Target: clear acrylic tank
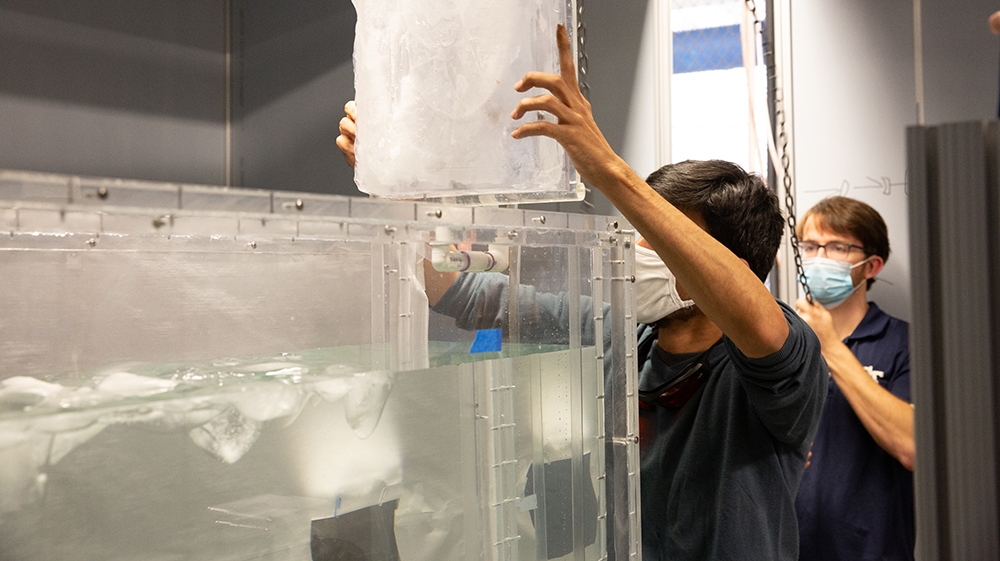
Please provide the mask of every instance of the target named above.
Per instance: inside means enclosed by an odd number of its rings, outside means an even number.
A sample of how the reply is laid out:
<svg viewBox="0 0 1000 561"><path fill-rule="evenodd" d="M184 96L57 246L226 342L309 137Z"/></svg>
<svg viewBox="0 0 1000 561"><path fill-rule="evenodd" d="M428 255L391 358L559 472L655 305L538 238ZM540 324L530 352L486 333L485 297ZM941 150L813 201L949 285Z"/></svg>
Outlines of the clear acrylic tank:
<svg viewBox="0 0 1000 561"><path fill-rule="evenodd" d="M0 172L0 514L0 557L5 561L73 559L98 561L403 559L435 560L638 559L637 463L631 230L615 218L496 208L471 208L289 193ZM510 287L478 302L447 291L443 298L480 321L495 298L517 293L492 324L469 326L431 310L446 277L470 267L462 279L488 279L493 287ZM561 302L557 321L545 322L552 301Z"/></svg>

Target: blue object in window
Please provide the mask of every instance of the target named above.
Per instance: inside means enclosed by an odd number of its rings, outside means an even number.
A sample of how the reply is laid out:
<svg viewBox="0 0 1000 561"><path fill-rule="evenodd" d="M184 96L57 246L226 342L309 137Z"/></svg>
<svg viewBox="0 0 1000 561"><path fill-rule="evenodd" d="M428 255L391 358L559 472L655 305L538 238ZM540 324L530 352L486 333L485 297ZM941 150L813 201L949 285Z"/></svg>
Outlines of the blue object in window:
<svg viewBox="0 0 1000 561"><path fill-rule="evenodd" d="M475 339L469 353L499 352L502 348L502 329L489 329L477 330Z"/></svg>
<svg viewBox="0 0 1000 561"><path fill-rule="evenodd" d="M675 74L701 71L729 69L743 67L740 29L740 25L731 25L673 32L673 70Z"/></svg>

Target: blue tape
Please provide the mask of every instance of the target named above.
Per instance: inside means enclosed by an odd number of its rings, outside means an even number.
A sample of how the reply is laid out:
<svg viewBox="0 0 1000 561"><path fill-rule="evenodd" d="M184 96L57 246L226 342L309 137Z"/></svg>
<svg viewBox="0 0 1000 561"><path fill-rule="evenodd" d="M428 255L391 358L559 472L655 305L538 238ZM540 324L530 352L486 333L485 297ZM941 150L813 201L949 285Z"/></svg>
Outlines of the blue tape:
<svg viewBox="0 0 1000 561"><path fill-rule="evenodd" d="M489 352L499 352L502 348L502 329L489 329L477 330L475 339L470 350L470 354Z"/></svg>

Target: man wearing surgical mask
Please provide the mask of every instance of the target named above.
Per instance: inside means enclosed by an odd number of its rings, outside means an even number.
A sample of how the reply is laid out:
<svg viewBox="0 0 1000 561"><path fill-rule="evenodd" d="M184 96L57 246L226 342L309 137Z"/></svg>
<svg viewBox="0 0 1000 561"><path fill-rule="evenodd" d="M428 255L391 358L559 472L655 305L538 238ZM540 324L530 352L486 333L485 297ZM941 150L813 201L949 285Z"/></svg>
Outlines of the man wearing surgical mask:
<svg viewBox="0 0 1000 561"><path fill-rule="evenodd" d="M813 444L811 462L804 473L796 503L800 535L800 558L809 560L914 559L914 525L912 471L914 463L913 409L910 400L908 324L881 311L874 302L868 302L868 291L890 255L887 228L879 213L863 202L844 197L826 198L804 214L798 228L804 271L814 301L797 300L797 310L819 337L823 355L829 365L831 380L819 428Z"/></svg>

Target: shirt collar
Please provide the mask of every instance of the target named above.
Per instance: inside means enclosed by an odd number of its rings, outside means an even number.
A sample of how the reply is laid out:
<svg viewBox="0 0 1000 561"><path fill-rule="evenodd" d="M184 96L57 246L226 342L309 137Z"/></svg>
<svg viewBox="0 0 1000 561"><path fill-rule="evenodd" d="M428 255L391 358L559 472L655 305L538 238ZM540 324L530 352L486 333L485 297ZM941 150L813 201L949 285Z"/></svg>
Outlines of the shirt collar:
<svg viewBox="0 0 1000 561"><path fill-rule="evenodd" d="M868 302L869 307L864 317L852 334L845 339L845 342L880 336L885 332L888 327L890 318L889 315L884 312L873 302Z"/></svg>

